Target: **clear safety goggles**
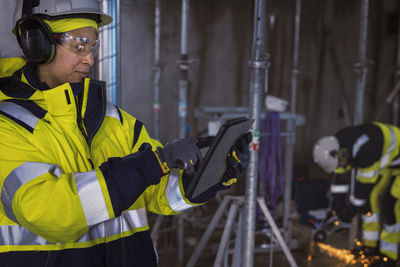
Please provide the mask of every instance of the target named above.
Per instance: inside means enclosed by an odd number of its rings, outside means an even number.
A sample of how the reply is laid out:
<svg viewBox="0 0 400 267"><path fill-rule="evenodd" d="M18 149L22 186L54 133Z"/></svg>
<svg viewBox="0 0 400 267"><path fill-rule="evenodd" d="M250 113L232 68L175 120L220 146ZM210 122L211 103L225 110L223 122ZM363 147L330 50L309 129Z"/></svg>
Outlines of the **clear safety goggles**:
<svg viewBox="0 0 400 267"><path fill-rule="evenodd" d="M80 36L76 36L74 33L70 32L66 32L64 33L58 33L54 34L55 41L72 52L76 54L82 56L87 56L90 52L94 58L97 54L100 43L98 39L94 40L90 40L89 38Z"/></svg>

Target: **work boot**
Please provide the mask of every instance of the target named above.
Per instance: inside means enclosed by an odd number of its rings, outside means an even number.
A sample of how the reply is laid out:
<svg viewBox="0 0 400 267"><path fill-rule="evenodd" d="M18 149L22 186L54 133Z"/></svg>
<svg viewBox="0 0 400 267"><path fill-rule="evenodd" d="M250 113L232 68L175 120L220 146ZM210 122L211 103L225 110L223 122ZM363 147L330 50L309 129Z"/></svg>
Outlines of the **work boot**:
<svg viewBox="0 0 400 267"><path fill-rule="evenodd" d="M379 259L373 262L369 265L367 266L372 267L396 267L396 261L389 258L385 256L381 256Z"/></svg>

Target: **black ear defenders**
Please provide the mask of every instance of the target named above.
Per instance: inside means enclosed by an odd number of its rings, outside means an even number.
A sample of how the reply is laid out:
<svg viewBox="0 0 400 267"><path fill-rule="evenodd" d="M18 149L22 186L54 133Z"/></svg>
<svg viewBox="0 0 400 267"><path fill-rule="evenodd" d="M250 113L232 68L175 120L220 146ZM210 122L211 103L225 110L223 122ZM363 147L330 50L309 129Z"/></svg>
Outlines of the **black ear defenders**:
<svg viewBox="0 0 400 267"><path fill-rule="evenodd" d="M348 160L350 159L350 155L348 149L346 148L340 148L338 152L338 156L340 160Z"/></svg>
<svg viewBox="0 0 400 267"><path fill-rule="evenodd" d="M28 61L36 65L47 63L53 59L55 55L55 40L49 26L37 15L32 14L32 8L38 5L40 1L28 0L24 0L23 7L22 18L17 21L15 27L15 33L19 44Z"/></svg>

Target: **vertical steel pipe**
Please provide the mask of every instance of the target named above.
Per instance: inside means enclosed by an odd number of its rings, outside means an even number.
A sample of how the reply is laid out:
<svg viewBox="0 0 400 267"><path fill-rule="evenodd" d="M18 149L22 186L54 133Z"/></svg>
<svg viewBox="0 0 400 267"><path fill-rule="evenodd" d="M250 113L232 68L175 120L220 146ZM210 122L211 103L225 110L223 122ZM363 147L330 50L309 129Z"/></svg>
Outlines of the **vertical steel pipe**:
<svg viewBox="0 0 400 267"><path fill-rule="evenodd" d="M260 123L261 95L264 82L263 79L263 73L266 66L264 51L265 14L266 4L266 0L254 0L253 44L252 42L251 60L249 61L250 73L250 90L249 94L250 118L255 120L252 127L252 131L254 138L254 146L251 152L251 158L247 173L246 183L244 211L244 224L242 236L243 238L243 250L242 267L253 267L255 224L255 212L256 206L257 184L258 157L259 153Z"/></svg>
<svg viewBox="0 0 400 267"><path fill-rule="evenodd" d="M182 0L181 21L181 35L180 59L178 62L178 67L180 72L179 87L179 101L178 106L179 128L179 137L181 138L186 137L186 131L187 109L187 94L189 81L188 80L188 68L189 70L188 61L188 28L189 6L189 0Z"/></svg>
<svg viewBox="0 0 400 267"><path fill-rule="evenodd" d="M186 137L187 133L186 129L187 123L187 98L189 81L188 80L188 72L189 68L188 61L188 34L189 4L189 0L182 0L181 19L181 34L180 55L180 59L178 62L178 67L180 72L179 87L178 118L179 116L179 137L182 138ZM177 227L178 259L178 265L182 267L184 256L183 240L184 238L184 225L183 221L184 219L183 215L179 215L177 219Z"/></svg>
<svg viewBox="0 0 400 267"><path fill-rule="evenodd" d="M296 135L296 126L295 122L296 106L296 97L298 84L299 66L299 57L300 35L301 11L301 0L296 0L295 14L294 35L292 67L291 76L291 108L290 106L291 117L287 121L287 131L290 135L286 138L285 151L285 161L284 173L285 177L284 204L284 211L283 226L285 230L285 238L287 243L290 244L291 240L290 206L291 201L292 189L293 172L294 150Z"/></svg>
<svg viewBox="0 0 400 267"><path fill-rule="evenodd" d="M362 0L361 10L360 25L359 53L358 57L360 61L355 64L355 71L358 75L357 84L356 101L355 105L354 122L354 126L363 122L363 111L365 90L367 79L368 68L367 55L367 44L368 24L369 0Z"/></svg>
<svg viewBox="0 0 400 267"><path fill-rule="evenodd" d="M153 80L153 99L154 97L153 104L153 135L155 139L159 139L159 121L160 101L159 97L160 93L160 78L161 74L160 57L160 17L161 15L160 0L155 0L155 10L154 33L154 65L153 69L154 73Z"/></svg>
<svg viewBox="0 0 400 267"><path fill-rule="evenodd" d="M392 121L393 125L399 125L399 94L397 94L394 99L393 103L392 112ZM396 85L400 80L400 35L398 32L397 47L397 51L396 70L394 84ZM399 33L400 31L400 19L399 17L398 25ZM400 10L400 6L399 4L399 8Z"/></svg>
<svg viewBox="0 0 400 267"><path fill-rule="evenodd" d="M97 78L100 80L106 81L107 85L107 98L116 105L120 105L120 67L120 0L100 0L100 6L101 10L113 17L113 21L108 25L99 29L99 39L101 44L98 57L96 70Z"/></svg>
<svg viewBox="0 0 400 267"><path fill-rule="evenodd" d="M360 28L359 51L358 57L359 61L356 63L354 68L357 75L356 92L355 106L354 119L353 124L357 125L363 122L364 100L365 90L367 79L368 68L367 53L368 22L369 4L369 0L361 0ZM353 218L352 222L352 226L349 232L348 241L349 246L353 241L356 236L357 230L358 220L359 216ZM350 193L352 195L354 194L355 174L355 170L352 170L351 181L351 187L352 189Z"/></svg>

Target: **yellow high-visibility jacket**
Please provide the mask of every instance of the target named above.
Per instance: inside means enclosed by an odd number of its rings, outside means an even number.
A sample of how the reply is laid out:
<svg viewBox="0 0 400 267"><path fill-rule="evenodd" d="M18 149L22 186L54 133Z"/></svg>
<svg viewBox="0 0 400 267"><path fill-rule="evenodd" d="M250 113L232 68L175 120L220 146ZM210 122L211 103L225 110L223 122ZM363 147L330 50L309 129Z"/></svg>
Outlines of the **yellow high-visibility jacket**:
<svg viewBox="0 0 400 267"><path fill-rule="evenodd" d="M349 167L356 168L357 170L357 180L361 182L361 183L372 184L376 183L380 170L389 167L400 164L400 160L398 160L400 145L400 130L398 127L391 125L377 122L373 122L351 127L346 127L335 134L339 142L341 148L346 148L349 154ZM339 168L334 171L337 173L343 173L349 169L347 168Z"/></svg>
<svg viewBox="0 0 400 267"><path fill-rule="evenodd" d="M335 170L336 173L343 173L352 168L357 168L356 179L354 187L354 195L350 195L350 203L356 207L361 207L365 205L375 185L378 183L380 174L385 173L385 169L398 169L400 165L399 151L400 147L400 129L395 126L378 122L373 122L355 126L347 127L338 131L335 135L339 142L341 148L345 148L349 154L348 156L349 165Z"/></svg>
<svg viewBox="0 0 400 267"><path fill-rule="evenodd" d="M174 170L164 176L153 152L161 144L150 137L142 123L106 100L105 83L87 78L81 83L75 84L67 83L51 89L40 83L33 69L19 59L3 59L0 63L0 168L1 201L0 206L0 267L5 261L7 266L22 266L24 262L26 266L61 266L156 266L156 256L148 230L147 211L165 215L177 214L195 205L184 197L181 172ZM147 180L158 175L163 176L158 184L148 186ZM135 159L129 164L122 158L130 154Z"/></svg>

